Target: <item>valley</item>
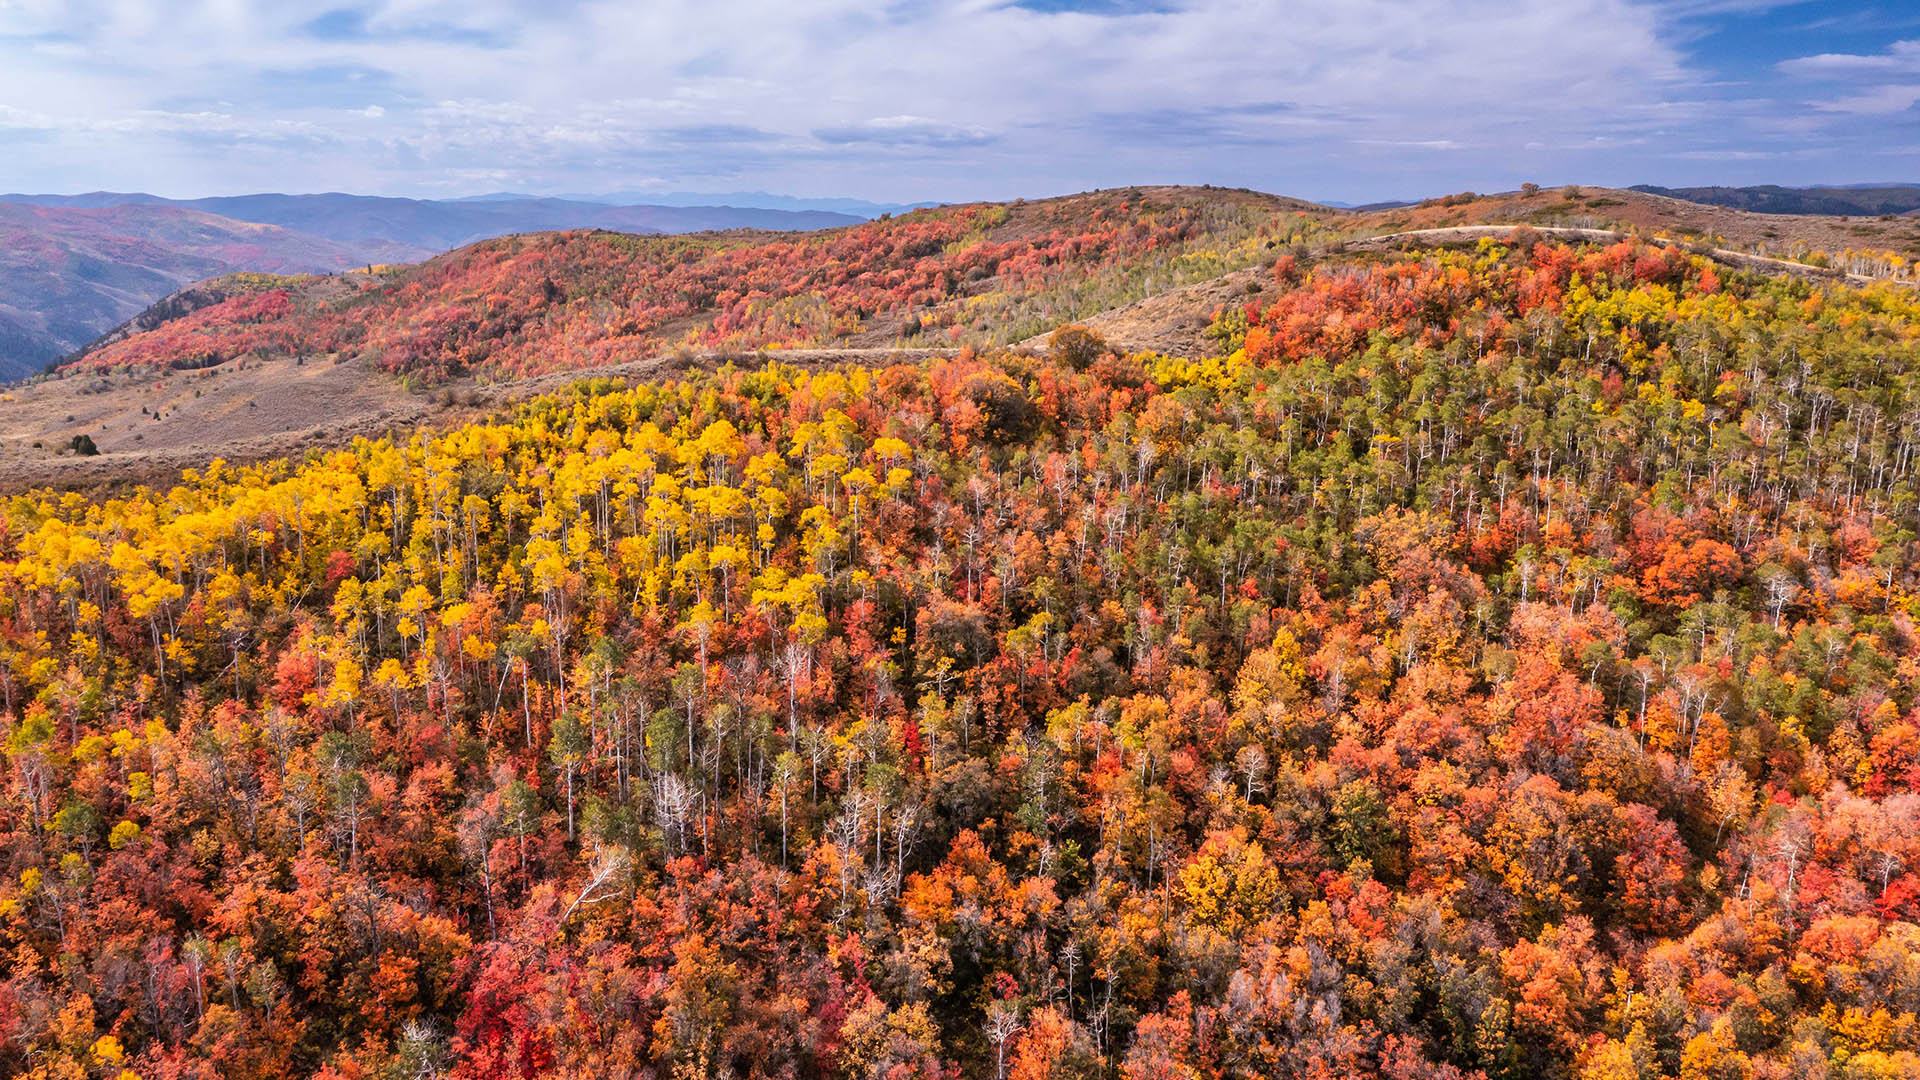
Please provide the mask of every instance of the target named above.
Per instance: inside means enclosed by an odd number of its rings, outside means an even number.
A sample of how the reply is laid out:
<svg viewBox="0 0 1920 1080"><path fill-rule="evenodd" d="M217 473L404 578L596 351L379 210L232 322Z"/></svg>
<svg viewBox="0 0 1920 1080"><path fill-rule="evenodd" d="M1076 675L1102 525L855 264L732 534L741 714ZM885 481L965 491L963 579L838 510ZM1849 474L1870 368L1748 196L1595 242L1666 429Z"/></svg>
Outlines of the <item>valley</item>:
<svg viewBox="0 0 1920 1080"><path fill-rule="evenodd" d="M164 207L47 208L0 203L0 382L27 376L69 354L167 294L205 278L241 268L262 272L342 270L358 264L357 253L341 245L276 227L237 222L204 213Z"/></svg>

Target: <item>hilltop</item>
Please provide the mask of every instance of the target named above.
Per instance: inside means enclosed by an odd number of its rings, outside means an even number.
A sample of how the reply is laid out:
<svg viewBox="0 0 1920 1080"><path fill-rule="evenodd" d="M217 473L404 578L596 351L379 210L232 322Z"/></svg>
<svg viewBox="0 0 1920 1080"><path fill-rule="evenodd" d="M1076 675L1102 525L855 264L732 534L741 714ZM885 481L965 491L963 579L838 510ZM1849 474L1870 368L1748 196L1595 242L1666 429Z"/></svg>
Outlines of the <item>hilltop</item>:
<svg viewBox="0 0 1920 1080"><path fill-rule="evenodd" d="M1466 193L1354 215L1353 222L1361 232L1394 232L1477 224L1526 224L1539 226L1623 229L1685 243L1708 244L1758 255L1825 266L1851 261L1864 273L1896 270L1886 257L1898 256L1909 261L1920 255L1920 218L1862 219L1816 214L1768 214L1698 203L1637 190L1566 186L1487 195Z"/></svg>
<svg viewBox="0 0 1920 1080"><path fill-rule="evenodd" d="M428 384L471 374L495 380L626 362L664 349L982 344L1016 339L1145 295L1255 263L1282 245L1301 243L1320 228L1326 209L1274 196L1203 189L1141 188L1004 204L972 204L924 210L854 226L795 236L746 231L657 237L583 230L486 240L424 262L344 279L326 277L236 289L221 302L88 351L67 364L95 371L122 367L203 368L241 357L297 356L357 359L390 373Z"/></svg>
<svg viewBox="0 0 1920 1080"><path fill-rule="evenodd" d="M826 348L832 357L885 359L909 351L1017 341L1101 311L1269 261L1277 252L1319 236L1327 209L1296 200L1237 190L1145 187L1019 202L935 208L809 235L746 230L679 236L647 236L580 230L486 240L421 263L312 276L226 275L176 293L67 359L57 376L13 388L0 419L0 460L13 483L90 483L156 475L217 456L251 460L471 413L465 403L498 401L507 388L577 373L637 373L706 364L750 350ZM72 457L66 447L84 432L104 458ZM1182 310L1176 317L1185 327L1203 326L1211 312Z"/></svg>
<svg viewBox="0 0 1920 1080"><path fill-rule="evenodd" d="M1572 187L1483 195L1468 193L1370 211L1346 211L1276 196L1224 189L1151 187L1006 203L940 207L805 235L743 231L648 238L600 231L519 235L477 243L414 265L262 285L213 283L195 294L219 303L170 301L68 361L70 367L204 367L247 355L360 360L424 384L470 375L493 380L627 362L665 349L990 344L1024 339L1062 324L1184 288L1198 287L1290 251L1322 250L1348 240L1477 224L1616 230L1872 275L1901 272L1905 257L1920 254L1920 219L1864 222L1810 215L1759 215L1634 191Z"/></svg>

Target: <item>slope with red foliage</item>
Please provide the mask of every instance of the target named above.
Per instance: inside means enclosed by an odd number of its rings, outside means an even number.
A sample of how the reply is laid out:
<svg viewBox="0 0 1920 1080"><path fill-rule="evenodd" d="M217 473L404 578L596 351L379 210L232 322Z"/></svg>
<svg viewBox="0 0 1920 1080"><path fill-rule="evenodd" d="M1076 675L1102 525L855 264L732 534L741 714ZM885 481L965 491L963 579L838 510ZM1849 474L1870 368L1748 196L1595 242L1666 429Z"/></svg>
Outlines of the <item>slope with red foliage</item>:
<svg viewBox="0 0 1920 1080"><path fill-rule="evenodd" d="M95 351L74 364L95 371L130 366L197 366L245 355L346 354L365 358L387 371L431 383L470 372L497 379L616 363L677 346L751 348L902 339L937 344L1008 339L1024 320L1055 320L1112 305L1184 273L1202 275L1255 261L1273 244L1311 226L1288 201L1243 193L1149 189L1007 205L976 204L925 211L803 237L738 232L662 238L575 231L485 241L428 262L375 275L354 289L298 287L272 300L234 300Z"/></svg>

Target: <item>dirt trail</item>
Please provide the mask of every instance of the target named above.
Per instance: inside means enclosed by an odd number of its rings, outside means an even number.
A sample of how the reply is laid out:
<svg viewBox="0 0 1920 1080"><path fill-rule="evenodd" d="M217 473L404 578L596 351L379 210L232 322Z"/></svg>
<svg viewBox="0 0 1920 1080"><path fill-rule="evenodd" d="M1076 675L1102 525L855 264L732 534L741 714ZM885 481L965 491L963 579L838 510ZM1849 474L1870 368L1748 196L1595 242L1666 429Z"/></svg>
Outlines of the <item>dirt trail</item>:
<svg viewBox="0 0 1920 1080"><path fill-rule="evenodd" d="M1232 271L1217 277L1177 288L1081 319L1078 323L1096 332L1112 345L1127 352L1153 351L1169 355L1197 358L1215 348L1204 335L1216 309L1232 302L1243 302L1261 289L1265 270L1259 266ZM1021 340L1013 347L1045 349L1051 332Z"/></svg>

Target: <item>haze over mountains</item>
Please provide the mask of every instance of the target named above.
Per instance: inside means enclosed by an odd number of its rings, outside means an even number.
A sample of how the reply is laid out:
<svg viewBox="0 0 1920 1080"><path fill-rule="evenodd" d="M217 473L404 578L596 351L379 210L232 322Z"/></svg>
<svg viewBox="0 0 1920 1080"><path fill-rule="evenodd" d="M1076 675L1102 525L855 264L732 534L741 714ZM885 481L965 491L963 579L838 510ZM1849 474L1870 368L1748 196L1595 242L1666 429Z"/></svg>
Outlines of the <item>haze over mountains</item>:
<svg viewBox="0 0 1920 1080"><path fill-rule="evenodd" d="M504 201L550 198L579 202L626 206L709 207L713 206L794 211L826 211L868 218L937 205L937 201L886 203L846 197L800 197L760 191L701 192L693 191L653 192L640 190L623 190L603 193L559 193L547 196L510 192L495 192L449 200L455 202Z"/></svg>
<svg viewBox="0 0 1920 1080"><path fill-rule="evenodd" d="M311 272L343 269L363 263L360 250L312 235L269 225L245 222L180 207L137 204L88 208L0 204L0 380L22 377L76 349L158 299L194 281L242 269L271 272Z"/></svg>
<svg viewBox="0 0 1920 1080"><path fill-rule="evenodd" d="M22 377L83 345L175 290L204 278L237 271L323 272L381 263L415 262L477 240L510 234L573 228L597 228L629 233L677 233L728 229L805 230L855 223L869 216L814 208L704 205L634 205L542 197L506 196L467 200L428 200L329 193L301 195L263 194L178 200L141 193L95 192L76 195L0 194L4 246L0 248L0 380Z"/></svg>
<svg viewBox="0 0 1920 1080"><path fill-rule="evenodd" d="M512 233L586 227L638 233L699 231L728 228L811 229L854 223L860 216L819 210L788 210L712 205L625 205L531 196L476 200L429 200L334 193L290 195L273 193L177 200L140 193L97 192L73 196L3 195L0 201L68 207L167 206L210 213L240 221L282 226L360 249L364 258L379 262L415 261L476 240Z"/></svg>

